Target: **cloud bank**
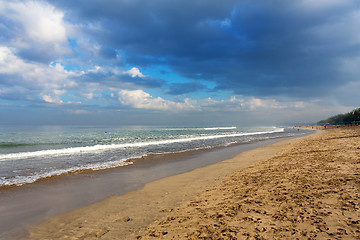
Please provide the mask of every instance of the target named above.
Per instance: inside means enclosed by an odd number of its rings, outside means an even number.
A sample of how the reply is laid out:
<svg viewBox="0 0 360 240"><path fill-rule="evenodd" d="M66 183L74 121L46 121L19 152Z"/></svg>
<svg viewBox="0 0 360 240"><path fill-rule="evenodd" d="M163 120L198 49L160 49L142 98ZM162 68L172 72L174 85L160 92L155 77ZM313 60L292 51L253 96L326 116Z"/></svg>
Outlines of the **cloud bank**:
<svg viewBox="0 0 360 240"><path fill-rule="evenodd" d="M68 0L40 1L34 0L16 1L0 1L0 106L49 107L68 108L69 113L86 113L117 110L127 111L132 110L151 112L198 112L213 117L215 111L223 113L214 118L222 119L225 112L255 113L259 110L278 113L279 119L290 115L288 111L303 112L304 117L312 118L353 107L359 102L360 50L360 4L355 0L323 0L319 1L299 0L294 1L266 0L255 1L248 0L202 1L198 0L170 1L160 0L150 1L140 0L72 1Z"/></svg>

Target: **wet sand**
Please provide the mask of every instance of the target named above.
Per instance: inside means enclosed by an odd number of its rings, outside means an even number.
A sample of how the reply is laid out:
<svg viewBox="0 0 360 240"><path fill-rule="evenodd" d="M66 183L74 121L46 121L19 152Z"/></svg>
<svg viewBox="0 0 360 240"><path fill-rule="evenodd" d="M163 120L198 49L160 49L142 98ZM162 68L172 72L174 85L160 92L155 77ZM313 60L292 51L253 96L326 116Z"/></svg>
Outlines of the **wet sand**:
<svg viewBox="0 0 360 240"><path fill-rule="evenodd" d="M294 142L300 141L297 139L293 139L275 143L244 152L233 158L188 172L174 176L166 177L147 184L142 189L130 192L120 196L114 196L88 206L79 208L64 214L59 215L40 224L29 229L30 235L28 239L135 239L145 229L155 221L166 217L170 214L174 214L174 209L183 203L195 198L200 195L211 191L237 171L253 165L258 162L268 159L274 156L285 147ZM144 238L150 234L143 233ZM202 158L207 156L201 155Z"/></svg>
<svg viewBox="0 0 360 240"><path fill-rule="evenodd" d="M231 159L182 174L161 179L147 184L143 189L105 200L56 217L30 229L30 239L241 239L360 239L360 127L326 130L314 135L277 143L245 152Z"/></svg>
<svg viewBox="0 0 360 240"><path fill-rule="evenodd" d="M326 130L321 134L308 137L285 147L273 157L256 165L237 172L209 191L205 192L176 208L164 218L158 220L138 234L138 239L360 239L360 127L349 127L347 128Z"/></svg>
<svg viewBox="0 0 360 240"><path fill-rule="evenodd" d="M231 158L241 152L275 142L283 140L283 138L245 144L235 145L229 147L198 151L193 151L177 154L157 155L136 161L133 165L117 168L64 176L40 181L33 184L29 184L18 187L0 190L0 239L14 239L26 236L26 228L62 213L97 202L114 195L121 195L125 193L143 188L146 183L162 178L190 171L194 169L203 167L226 159Z"/></svg>

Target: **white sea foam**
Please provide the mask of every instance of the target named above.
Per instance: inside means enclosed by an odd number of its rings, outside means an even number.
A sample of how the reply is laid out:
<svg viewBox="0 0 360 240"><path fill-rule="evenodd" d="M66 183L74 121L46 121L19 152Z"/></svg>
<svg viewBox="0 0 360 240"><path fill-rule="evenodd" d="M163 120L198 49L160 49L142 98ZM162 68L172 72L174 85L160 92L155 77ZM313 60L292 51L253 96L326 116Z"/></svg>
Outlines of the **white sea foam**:
<svg viewBox="0 0 360 240"><path fill-rule="evenodd" d="M213 127L209 128L204 128L204 130L226 130L237 129L237 127Z"/></svg>
<svg viewBox="0 0 360 240"><path fill-rule="evenodd" d="M242 133L236 133L216 135L200 136L190 137L192 136L175 139L172 139L156 141L149 141L118 144L97 145L91 146L77 147L58 149L43 150L39 151L28 152L24 152L5 154L0 155L0 161L4 161L20 159L36 157L43 156L52 156L67 155L97 152L108 150L126 148L131 148L151 146L158 145L165 145L175 143L182 143L194 141L214 139L230 137L236 137L256 135L267 134L272 133L283 132L285 128L275 128L270 131L265 131Z"/></svg>
<svg viewBox="0 0 360 240"><path fill-rule="evenodd" d="M85 170L98 170L111 168L129 165L134 163L125 161L128 159L122 159L120 160L114 161L101 163L87 164L83 166L79 167L72 167L64 169L59 169L46 172L39 173L35 172L33 175L23 176L17 176L10 178L0 177L0 186L6 186L17 185L17 186L25 184L32 183L38 181L38 180L61 175L80 171Z"/></svg>
<svg viewBox="0 0 360 240"><path fill-rule="evenodd" d="M237 127L233 126L229 127L205 127L204 129L204 127L182 128L169 128L163 129L161 130L174 131L191 130L230 130L237 129Z"/></svg>
<svg viewBox="0 0 360 240"><path fill-rule="evenodd" d="M222 146L228 146L238 142L238 140L230 137L234 137L249 136L241 140L241 142L250 140L257 137L254 135L261 135L279 132L283 132L284 128L275 128L275 127L267 131L249 132L245 133L238 132L210 134L195 135L178 135L177 138L173 139L145 141L144 137L142 142L136 142L120 144L108 144L83 147L78 147L59 149L53 149L40 151L24 152L0 155L0 161L15 161L19 159L30 158L30 162L37 159L41 162L41 158L45 156L45 159L61 155L70 155L91 153L115 149L127 149L131 152L137 152L137 148L152 146L164 146L164 150L169 147L170 152L163 151L165 152L154 153L148 152L141 156L130 155L119 160L94 163L73 163L77 165L67 166L63 166L59 168L55 168L47 165L45 168L27 172L26 175L22 175L20 171L18 176L0 176L0 186L20 185L35 182L41 179L72 173L84 170L97 170L123 166L133 163L126 161L130 159L140 158L149 154L160 154L173 153L172 146L171 144L181 143L185 143L193 141L204 141L205 145L200 143L201 147L195 147L199 144L190 145L196 148L191 147L188 149L177 151L175 152L184 152L192 150L211 148L211 146L206 147L206 140L209 140L223 138L230 138L228 142L226 139ZM272 136L270 135L260 136L261 139L265 139ZM38 158L31 159L36 156Z"/></svg>

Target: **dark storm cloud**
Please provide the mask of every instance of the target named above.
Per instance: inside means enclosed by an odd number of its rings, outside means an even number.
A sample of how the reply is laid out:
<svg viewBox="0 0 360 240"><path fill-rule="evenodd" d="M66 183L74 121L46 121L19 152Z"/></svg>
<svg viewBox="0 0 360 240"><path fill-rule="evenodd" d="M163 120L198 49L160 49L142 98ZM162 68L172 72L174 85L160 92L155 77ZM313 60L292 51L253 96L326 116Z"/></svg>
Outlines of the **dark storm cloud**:
<svg viewBox="0 0 360 240"><path fill-rule="evenodd" d="M101 71L99 72L89 72L80 76L77 80L80 82L93 82L100 83L104 86L111 87L121 87L125 86L133 88L156 88L161 87L165 84L164 80L158 78L154 78L146 76L142 77L132 77L125 73L121 74L116 74L109 71Z"/></svg>
<svg viewBox="0 0 360 240"><path fill-rule="evenodd" d="M59 56L53 56L55 55L53 51L48 51L53 47L49 44L45 44L35 43L30 47L19 49L17 54L20 58L25 60L27 61L43 63L49 63L58 57Z"/></svg>
<svg viewBox="0 0 360 240"><path fill-rule="evenodd" d="M121 81L131 83L142 88L157 88L162 87L165 83L165 81L159 78L155 78L144 76L146 77L134 77L126 76L126 75L121 77Z"/></svg>
<svg viewBox="0 0 360 240"><path fill-rule="evenodd" d="M100 55L104 58L111 59L115 59L117 55L117 53L113 48L107 47L102 47L100 50Z"/></svg>
<svg viewBox="0 0 360 240"><path fill-rule="evenodd" d="M199 90L203 90L208 88L204 85L200 83L196 82L191 82L189 83L179 83L171 84L166 92L167 93L173 95L180 95L198 91Z"/></svg>
<svg viewBox="0 0 360 240"><path fill-rule="evenodd" d="M187 78L208 80L216 82L216 89L231 90L238 94L251 95L284 95L298 97L320 96L350 81L356 81L353 76L344 74L341 61L358 56L359 40L352 34L359 24L353 16L359 13L359 4L355 1L331 1L319 3L315 1L283 1L277 0L267 1L203 1L199 0L175 1L158 0L154 1L83 1L58 1L56 5L68 11L67 19L101 26L101 28L88 28L86 33L107 48L119 49L126 52L126 60L130 65L151 66L161 63L167 65L170 69ZM178 91L174 89L168 91L173 94L190 92L192 86L181 85Z"/></svg>

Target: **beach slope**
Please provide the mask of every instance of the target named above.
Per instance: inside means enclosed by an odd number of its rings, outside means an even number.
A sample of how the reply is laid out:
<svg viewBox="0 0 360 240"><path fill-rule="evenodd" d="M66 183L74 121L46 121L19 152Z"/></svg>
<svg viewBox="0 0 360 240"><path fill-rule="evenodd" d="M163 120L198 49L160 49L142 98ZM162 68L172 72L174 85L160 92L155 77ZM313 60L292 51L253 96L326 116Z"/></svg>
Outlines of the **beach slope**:
<svg viewBox="0 0 360 240"><path fill-rule="evenodd" d="M307 137L286 147L274 157L253 166L237 172L214 189L203 194L173 211L168 217L154 224L139 235L139 239L170 238L179 239L311 239L360 239L360 127L351 128L334 129L315 135Z"/></svg>
<svg viewBox="0 0 360 240"><path fill-rule="evenodd" d="M231 159L186 173L161 179L146 185L143 189L120 196L115 196L94 204L58 216L30 229L29 239L239 239L253 238L262 239L287 238L287 239L330 238L341 237L351 239L360 238L359 215L360 193L360 128L348 128L346 129L333 129L299 139L288 140L245 152Z"/></svg>

